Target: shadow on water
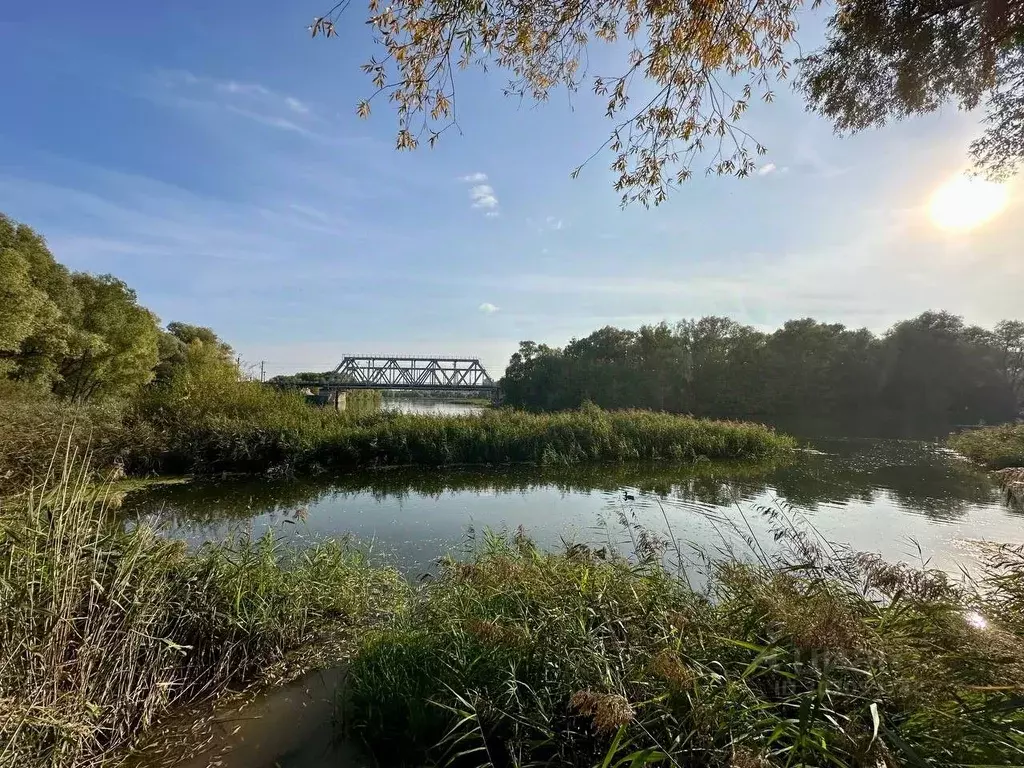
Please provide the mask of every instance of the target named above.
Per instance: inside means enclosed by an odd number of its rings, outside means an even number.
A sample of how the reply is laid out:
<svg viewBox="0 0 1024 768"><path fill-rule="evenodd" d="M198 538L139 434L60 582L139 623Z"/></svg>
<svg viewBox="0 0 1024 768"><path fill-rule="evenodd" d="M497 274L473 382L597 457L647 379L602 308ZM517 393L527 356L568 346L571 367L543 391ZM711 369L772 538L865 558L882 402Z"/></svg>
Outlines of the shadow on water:
<svg viewBox="0 0 1024 768"><path fill-rule="evenodd" d="M373 764L354 744L339 738L336 720L336 710L344 679L344 667L335 667L310 673L288 684L268 690L239 702L230 698L206 711L191 712L165 725L148 746L133 759L132 768L326 768L362 768Z"/></svg>

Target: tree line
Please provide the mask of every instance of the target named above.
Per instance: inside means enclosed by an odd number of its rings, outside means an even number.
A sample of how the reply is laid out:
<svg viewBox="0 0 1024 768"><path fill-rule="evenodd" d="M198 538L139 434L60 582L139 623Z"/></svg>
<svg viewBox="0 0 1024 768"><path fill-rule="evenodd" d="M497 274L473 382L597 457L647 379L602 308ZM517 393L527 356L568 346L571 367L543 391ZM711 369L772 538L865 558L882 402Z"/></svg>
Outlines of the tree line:
<svg viewBox="0 0 1024 768"><path fill-rule="evenodd" d="M51 393L76 403L130 397L150 383L167 383L190 362L201 358L240 375L232 349L209 328L174 321L163 328L156 314L139 304L135 291L114 276L72 272L55 260L42 235L0 213L0 380L19 382L23 388L43 394Z"/></svg>
<svg viewBox="0 0 1024 768"><path fill-rule="evenodd" d="M991 329L966 324L960 316L931 311L898 323L883 334L807 319L791 320L774 332L764 332L722 316L643 326L638 331L605 327L560 349L526 340L512 357L500 384L507 404L545 410L577 407L588 401L605 408L649 408L719 418L760 420L803 433L829 433L915 436L941 434L959 425L1006 422L1020 415L1024 401L1024 321L1004 320Z"/></svg>

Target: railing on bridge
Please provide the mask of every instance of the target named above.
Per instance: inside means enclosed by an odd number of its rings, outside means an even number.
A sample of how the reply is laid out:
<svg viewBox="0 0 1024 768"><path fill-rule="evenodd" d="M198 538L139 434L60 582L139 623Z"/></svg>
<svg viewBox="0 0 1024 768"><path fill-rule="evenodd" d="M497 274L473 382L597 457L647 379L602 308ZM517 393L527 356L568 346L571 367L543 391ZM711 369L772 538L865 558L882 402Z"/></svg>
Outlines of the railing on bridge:
<svg viewBox="0 0 1024 768"><path fill-rule="evenodd" d="M333 385L342 388L357 388L403 390L474 391L496 390L497 386L477 358L445 357L386 356L361 356L351 355L345 357L333 373L345 381Z"/></svg>

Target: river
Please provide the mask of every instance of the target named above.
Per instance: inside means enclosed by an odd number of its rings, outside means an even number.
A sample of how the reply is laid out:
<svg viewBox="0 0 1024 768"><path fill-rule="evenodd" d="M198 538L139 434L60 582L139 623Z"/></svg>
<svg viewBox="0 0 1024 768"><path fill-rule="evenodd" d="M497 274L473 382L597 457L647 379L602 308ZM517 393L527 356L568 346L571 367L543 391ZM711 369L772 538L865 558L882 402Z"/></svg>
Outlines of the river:
<svg viewBox="0 0 1024 768"><path fill-rule="evenodd" d="M1005 506L991 477L937 444L907 440L807 440L793 461L774 466L703 464L695 466L653 465L420 469L391 469L300 479L239 478L152 487L129 493L121 506L126 513L166 525L167 533L196 545L244 531L258 536L269 529L294 542L352 535L381 562L396 565L412 579L434 569L439 556L467 551L486 529L510 531L521 525L542 546L556 547L567 541L611 546L628 553L633 545L622 519L675 540L692 568L691 578L702 579L698 550L714 556L730 548L738 557L751 557L756 549L777 546L771 532L780 512L831 541L894 559L946 569L972 568L984 542L1024 542L1024 515ZM213 719L231 726L219 726L209 749L228 750L221 764L230 768L320 768L369 764L345 743L334 740L333 709L341 672L328 669L266 693L238 713L229 707ZM415 412L473 412L470 405L386 401L385 406ZM202 757L175 768L207 765Z"/></svg>
<svg viewBox="0 0 1024 768"><path fill-rule="evenodd" d="M149 488L129 494L122 505L128 513L165 524L169 534L196 544L244 530L258 536L270 528L289 540L351 536L372 550L377 558L415 577L432 568L440 555L464 552L485 529L511 531L521 526L541 545L551 547L570 541L628 549L631 543L620 522L624 518L678 542L688 553L698 549L715 554L727 546L741 556L752 553L750 532L764 548L773 546L769 510L784 510L831 541L899 560L955 571L962 565L970 567L983 542L1024 542L1024 515L1006 507L989 476L936 444L905 440L809 440L793 462L777 466L703 464L695 467L663 465L390 469L298 479L237 478Z"/></svg>

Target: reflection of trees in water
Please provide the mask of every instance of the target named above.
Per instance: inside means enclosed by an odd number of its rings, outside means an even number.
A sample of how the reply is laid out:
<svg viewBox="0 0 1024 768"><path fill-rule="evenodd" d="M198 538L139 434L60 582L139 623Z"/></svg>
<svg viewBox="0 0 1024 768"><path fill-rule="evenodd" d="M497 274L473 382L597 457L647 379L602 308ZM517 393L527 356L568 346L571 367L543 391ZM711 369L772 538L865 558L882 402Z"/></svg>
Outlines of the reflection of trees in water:
<svg viewBox="0 0 1024 768"><path fill-rule="evenodd" d="M992 503L997 497L994 486L987 474L926 444L900 441L877 441L865 444L849 443L837 454L813 457L778 469L769 480L791 504L812 509L823 503L845 504L855 499L868 503L877 502L880 496L887 495L895 504L940 519L961 517L971 505Z"/></svg>
<svg viewBox="0 0 1024 768"><path fill-rule="evenodd" d="M129 495L124 504L125 513L135 516L149 515L172 522L210 523L270 514L288 515L329 498L369 495L373 500L405 499L414 495L437 499L449 493L527 493L552 487L562 493L579 493L595 491L616 492L623 488L635 489L636 493L664 496L682 494L684 498L698 498L709 503L732 503L737 483L763 489L766 477L773 469L773 465L706 462L689 466L649 465L606 465L583 467L522 467L439 469L432 470L388 469L327 478L265 479L235 478L217 482L204 481L140 490Z"/></svg>
<svg viewBox="0 0 1024 768"><path fill-rule="evenodd" d="M624 487L634 493L720 507L751 500L768 489L795 506L814 509L821 504L872 503L885 493L897 504L943 520L963 515L970 505L990 503L998 497L996 489L986 474L919 444L892 442L850 444L829 455L801 455L793 462L780 465L725 464L708 462L686 467L649 464L577 467L520 467L425 470L391 469L328 478L272 479L234 479L148 489L130 494L123 508L129 515L152 515L173 523L210 524L269 514L287 517L328 498L368 495L377 501L422 496L436 499L448 493L527 493L547 488L566 493L601 491L619 494Z"/></svg>

